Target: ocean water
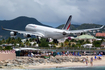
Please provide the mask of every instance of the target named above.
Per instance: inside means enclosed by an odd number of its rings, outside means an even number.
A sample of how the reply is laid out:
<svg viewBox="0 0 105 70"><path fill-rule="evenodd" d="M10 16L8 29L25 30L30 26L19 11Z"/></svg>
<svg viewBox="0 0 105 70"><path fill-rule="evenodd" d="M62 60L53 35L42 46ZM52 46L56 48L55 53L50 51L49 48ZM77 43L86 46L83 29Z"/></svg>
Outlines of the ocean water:
<svg viewBox="0 0 105 70"><path fill-rule="evenodd" d="M105 70L105 66L101 66L103 67L78 67L68 68L70 67L62 68L56 68L44 69L31 69L34 70Z"/></svg>
<svg viewBox="0 0 105 70"><path fill-rule="evenodd" d="M11 69L14 70L105 70L105 66L99 66L97 67L72 67L68 68L70 67L62 68L52 68L40 69Z"/></svg>

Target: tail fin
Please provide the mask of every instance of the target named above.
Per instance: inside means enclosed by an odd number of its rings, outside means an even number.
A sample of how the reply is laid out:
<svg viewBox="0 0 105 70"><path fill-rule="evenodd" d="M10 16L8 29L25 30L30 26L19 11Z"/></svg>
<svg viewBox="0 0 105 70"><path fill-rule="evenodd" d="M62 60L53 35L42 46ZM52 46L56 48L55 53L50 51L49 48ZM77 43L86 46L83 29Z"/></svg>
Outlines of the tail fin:
<svg viewBox="0 0 105 70"><path fill-rule="evenodd" d="M66 23L62 29L65 30L70 30L71 21L72 15L70 15Z"/></svg>

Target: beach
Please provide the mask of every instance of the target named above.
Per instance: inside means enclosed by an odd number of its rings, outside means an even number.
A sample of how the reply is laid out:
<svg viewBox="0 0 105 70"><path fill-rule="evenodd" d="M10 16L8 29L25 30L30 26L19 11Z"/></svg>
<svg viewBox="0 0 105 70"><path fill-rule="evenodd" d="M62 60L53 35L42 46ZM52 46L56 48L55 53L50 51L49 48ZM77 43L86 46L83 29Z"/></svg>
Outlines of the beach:
<svg viewBox="0 0 105 70"><path fill-rule="evenodd" d="M25 57L21 56L23 57L16 57L16 59L12 60L1 61L0 63L1 67L0 68L3 69L9 68L12 69L18 69L16 68L21 69L36 69L51 68L56 68L69 67L73 67L71 68L76 67L88 67L101 66L105 66L105 56L101 56L101 60L96 59L95 61L94 57L96 56L59 56L53 57L53 56L49 58L46 59L42 58L29 57ZM93 65L90 64L90 58L93 57ZM88 63L86 66L86 62L83 62L83 59L88 59ZM99 57L98 55L97 58Z"/></svg>
<svg viewBox="0 0 105 70"><path fill-rule="evenodd" d="M63 62L59 64L54 63L50 63L42 64L36 66L32 65L30 65L27 67L25 68L30 69L34 69L38 68L36 69L49 68L56 68L69 67L92 67L90 63L90 61L89 61L87 66L86 63L78 62ZM102 59L100 60L93 60L93 66L105 66L105 56L101 56ZM88 57L89 60L90 60L91 57L95 58L93 57L95 56L80 56L83 57ZM69 56L67 57L71 57L73 56ZM75 55L75 57L76 57L76 56Z"/></svg>

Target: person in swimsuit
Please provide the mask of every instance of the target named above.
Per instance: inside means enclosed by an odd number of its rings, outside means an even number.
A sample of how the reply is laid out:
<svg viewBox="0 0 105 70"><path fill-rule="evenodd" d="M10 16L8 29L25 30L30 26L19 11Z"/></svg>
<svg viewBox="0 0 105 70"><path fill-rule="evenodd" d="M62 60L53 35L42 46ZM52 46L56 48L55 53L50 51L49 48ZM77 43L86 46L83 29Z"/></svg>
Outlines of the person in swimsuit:
<svg viewBox="0 0 105 70"><path fill-rule="evenodd" d="M90 60L91 66L93 66L93 57L91 57Z"/></svg>

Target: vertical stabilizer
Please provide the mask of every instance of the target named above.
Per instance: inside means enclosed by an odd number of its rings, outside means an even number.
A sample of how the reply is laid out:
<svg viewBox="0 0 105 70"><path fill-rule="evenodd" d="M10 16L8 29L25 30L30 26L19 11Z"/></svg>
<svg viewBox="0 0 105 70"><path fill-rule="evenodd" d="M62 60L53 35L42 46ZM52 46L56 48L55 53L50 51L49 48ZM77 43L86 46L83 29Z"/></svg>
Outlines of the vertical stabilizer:
<svg viewBox="0 0 105 70"><path fill-rule="evenodd" d="M65 30L70 30L71 21L72 15L70 15L66 23L62 29Z"/></svg>

